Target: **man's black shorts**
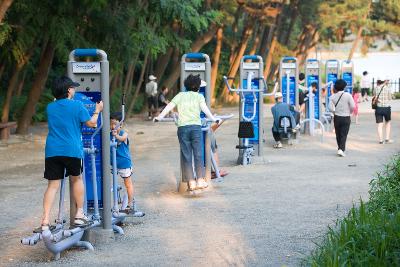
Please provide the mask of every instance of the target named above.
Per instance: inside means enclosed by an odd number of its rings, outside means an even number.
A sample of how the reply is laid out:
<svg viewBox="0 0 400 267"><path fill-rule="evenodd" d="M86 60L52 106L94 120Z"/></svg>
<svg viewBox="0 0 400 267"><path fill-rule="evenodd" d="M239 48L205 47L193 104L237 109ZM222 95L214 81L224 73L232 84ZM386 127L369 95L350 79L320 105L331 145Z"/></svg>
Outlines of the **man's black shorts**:
<svg viewBox="0 0 400 267"><path fill-rule="evenodd" d="M361 88L361 95L363 96L368 95L369 91L369 88Z"/></svg>
<svg viewBox="0 0 400 267"><path fill-rule="evenodd" d="M391 119L391 107L377 107L375 111L376 124L377 123L382 123L384 118L386 122L390 121Z"/></svg>
<svg viewBox="0 0 400 267"><path fill-rule="evenodd" d="M82 172L82 159L80 158L60 156L51 157L45 158L45 165L44 178L50 180L59 180L65 177L70 175L75 176L79 176ZM64 176L64 170L67 171Z"/></svg>

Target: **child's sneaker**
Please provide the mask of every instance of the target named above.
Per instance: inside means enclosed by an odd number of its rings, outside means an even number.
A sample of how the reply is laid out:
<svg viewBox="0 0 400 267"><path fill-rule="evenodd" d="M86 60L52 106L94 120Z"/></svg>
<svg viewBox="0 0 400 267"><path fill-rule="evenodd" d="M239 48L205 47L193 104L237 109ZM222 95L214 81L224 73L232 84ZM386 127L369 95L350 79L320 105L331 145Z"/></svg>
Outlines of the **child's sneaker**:
<svg viewBox="0 0 400 267"><path fill-rule="evenodd" d="M337 153L337 155L341 157L345 157L345 154L340 148Z"/></svg>
<svg viewBox="0 0 400 267"><path fill-rule="evenodd" d="M136 209L136 205L135 203L131 206L128 205L123 211L125 213L129 215L132 215L134 217L141 217L145 216L145 213L141 211L139 211Z"/></svg>
<svg viewBox="0 0 400 267"><path fill-rule="evenodd" d="M199 178L201 179L197 179L197 184L196 189L203 189L208 187L208 183L203 179L205 178Z"/></svg>
<svg viewBox="0 0 400 267"><path fill-rule="evenodd" d="M394 141L390 139L386 139L385 142L385 144L392 144Z"/></svg>

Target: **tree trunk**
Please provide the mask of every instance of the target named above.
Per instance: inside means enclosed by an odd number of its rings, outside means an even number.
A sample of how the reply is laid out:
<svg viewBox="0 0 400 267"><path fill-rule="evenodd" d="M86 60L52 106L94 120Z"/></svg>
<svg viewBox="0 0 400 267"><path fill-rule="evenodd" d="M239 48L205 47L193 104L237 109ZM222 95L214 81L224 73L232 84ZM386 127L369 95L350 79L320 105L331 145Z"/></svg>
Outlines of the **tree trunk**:
<svg viewBox="0 0 400 267"><path fill-rule="evenodd" d="M157 78L159 82L162 80L162 76L163 76L173 53L174 49L173 47L170 47L165 54L161 55L157 60L156 66L154 74Z"/></svg>
<svg viewBox="0 0 400 267"><path fill-rule="evenodd" d="M211 99L211 105L213 105L215 101L215 86L217 78L219 62L221 53L222 42L223 38L223 28L221 27L217 29L216 38L216 46L214 51L212 64L211 77L211 83L210 87L211 93L210 91Z"/></svg>
<svg viewBox="0 0 400 267"><path fill-rule="evenodd" d="M38 69L35 75L34 81L31 89L29 93L27 102L25 105L22 115L18 121L17 134L27 134L29 126L31 122L32 118L35 113L35 107L41 95L44 86L47 80L49 71L54 57L55 47L50 40L44 44L44 52L41 57L38 65Z"/></svg>
<svg viewBox="0 0 400 267"><path fill-rule="evenodd" d="M19 83L17 87L16 96L19 97L21 96L25 81L26 79L27 71L25 68L25 71L23 73L22 78Z"/></svg>
<svg viewBox="0 0 400 267"><path fill-rule="evenodd" d="M134 62L132 60L129 64L126 76L124 85L123 90L123 92L127 92L129 87L130 82L131 82L134 70L134 65L133 67Z"/></svg>
<svg viewBox="0 0 400 267"><path fill-rule="evenodd" d="M206 44L210 42L215 34L216 27L215 25L211 25L208 31L204 33L200 36L192 43L191 48L191 52L197 52ZM174 85L179 77L180 73L180 61L178 61L172 67L172 71L167 79L165 80L164 85L170 88Z"/></svg>
<svg viewBox="0 0 400 267"><path fill-rule="evenodd" d="M137 98L144 80L144 76L145 72L148 62L149 54L150 54L148 50L145 55L140 75L138 82L136 86L136 89L128 108L127 116L129 116L133 110L134 104Z"/></svg>
<svg viewBox="0 0 400 267"><path fill-rule="evenodd" d="M243 4L245 3L240 4L239 2L239 5L237 9L236 10L234 18L234 22L232 26L232 33L231 52L229 61L231 65L236 56L236 49L238 45L237 38L238 27L241 15L242 15L243 11Z"/></svg>
<svg viewBox="0 0 400 267"><path fill-rule="evenodd" d="M260 46L258 54L262 57L265 58L267 53L267 49L269 44L269 38L270 34L272 37L272 32L271 32L274 25L272 25L267 28L266 26L263 33L263 35Z"/></svg>
<svg viewBox="0 0 400 267"><path fill-rule="evenodd" d="M268 55L266 59L263 76L264 76L266 80L269 76L270 71L273 57L274 52L277 42L277 38L278 37L274 36L272 41L271 46L269 50Z"/></svg>
<svg viewBox="0 0 400 267"><path fill-rule="evenodd" d="M3 63L4 64L0 64L0 80L3 74L5 69L5 64Z"/></svg>
<svg viewBox="0 0 400 267"><path fill-rule="evenodd" d="M363 26L361 25L358 30L357 33L356 37L354 41L348 57L348 60L351 60L361 38L362 33L363 29ZM372 1L369 1L368 4L367 8L367 12L363 15L362 20L365 21L370 11Z"/></svg>
<svg viewBox="0 0 400 267"><path fill-rule="evenodd" d="M263 32L263 30L265 27L266 26L258 25L256 32L255 30L253 45L249 53L249 55L255 55L260 43L260 40L262 36L260 36ZM256 24L260 24L261 23L260 21Z"/></svg>
<svg viewBox="0 0 400 267"><path fill-rule="evenodd" d="M291 33L295 24L295 22L297 18L298 14L298 9L297 4L298 6L298 1L296 1L293 3L292 10L290 18L290 21L288 29L286 33L286 35L283 41L283 44L287 46L289 44Z"/></svg>
<svg viewBox="0 0 400 267"><path fill-rule="evenodd" d="M110 89L110 97L114 94L117 88L117 86L120 74L119 73L115 73L113 78L111 82Z"/></svg>
<svg viewBox="0 0 400 267"><path fill-rule="evenodd" d="M2 0L0 4L0 25L3 20L7 11L13 2L13 0Z"/></svg>
<svg viewBox="0 0 400 267"><path fill-rule="evenodd" d="M229 71L228 76L229 77L235 77L236 74L239 68L241 59L243 56L245 52L247 45L248 42L253 31L252 25L252 21L253 20L249 19L246 24L246 26L243 32L240 44L238 48L238 51ZM224 90L222 94L222 95L224 102L237 102L238 98L237 94L231 95L233 94L229 94L228 90ZM233 80L229 80L228 82L230 86L233 84Z"/></svg>

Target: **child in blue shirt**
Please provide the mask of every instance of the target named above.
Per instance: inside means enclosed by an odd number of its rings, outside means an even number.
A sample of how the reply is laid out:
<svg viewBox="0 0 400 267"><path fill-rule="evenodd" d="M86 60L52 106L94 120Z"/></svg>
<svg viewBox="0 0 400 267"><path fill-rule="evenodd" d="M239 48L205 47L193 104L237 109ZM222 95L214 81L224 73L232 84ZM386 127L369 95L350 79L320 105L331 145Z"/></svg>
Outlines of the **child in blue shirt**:
<svg viewBox="0 0 400 267"><path fill-rule="evenodd" d="M122 211L137 217L141 217L145 215L143 212L137 210L137 209L134 197L134 186L131 178L132 174L132 163L131 156L129 148L129 144L128 133L121 128L121 123L117 129L117 127L120 122L121 118L121 113L114 113L110 115L111 139L115 137L117 144L116 151L117 173L119 175L123 178L124 184L127 191L128 197L128 204L127 208ZM112 164L112 158L111 161Z"/></svg>

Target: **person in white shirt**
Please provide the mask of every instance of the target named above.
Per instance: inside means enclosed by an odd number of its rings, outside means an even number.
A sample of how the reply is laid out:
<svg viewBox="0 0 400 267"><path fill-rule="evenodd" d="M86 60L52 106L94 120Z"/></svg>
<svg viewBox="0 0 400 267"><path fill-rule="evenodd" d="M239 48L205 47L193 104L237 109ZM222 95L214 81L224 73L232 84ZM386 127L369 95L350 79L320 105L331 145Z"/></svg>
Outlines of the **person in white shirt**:
<svg viewBox="0 0 400 267"><path fill-rule="evenodd" d="M157 94L158 96L157 88L158 88L156 80L157 79L155 76L151 75L150 74L149 79L150 80L146 85L145 91L147 96L148 110L148 119L151 120L153 114L157 113L158 107L158 103Z"/></svg>
<svg viewBox="0 0 400 267"><path fill-rule="evenodd" d="M367 101L368 101L368 97L369 91L371 87L370 77L369 76L367 71L364 71L361 80L361 96L362 102Z"/></svg>
<svg viewBox="0 0 400 267"><path fill-rule="evenodd" d="M337 79L334 85L334 89L336 93L330 97L329 106L329 110L334 113L334 125L338 149L337 155L343 157L345 156L345 150L347 137L350 127L351 119L350 117L355 107L355 104L352 95L344 90L347 84L343 79Z"/></svg>

